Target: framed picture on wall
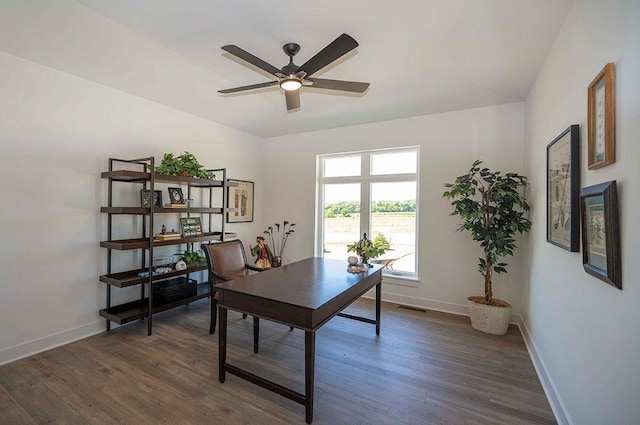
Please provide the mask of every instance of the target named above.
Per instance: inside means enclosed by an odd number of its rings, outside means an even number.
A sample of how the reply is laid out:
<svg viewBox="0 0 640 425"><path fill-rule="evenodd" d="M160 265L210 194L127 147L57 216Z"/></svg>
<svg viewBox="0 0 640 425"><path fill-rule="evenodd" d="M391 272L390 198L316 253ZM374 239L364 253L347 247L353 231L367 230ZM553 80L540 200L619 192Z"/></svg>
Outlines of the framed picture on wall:
<svg viewBox="0 0 640 425"><path fill-rule="evenodd" d="M622 290L621 276L622 278L618 212L616 180L603 183L583 188L580 193L582 238L583 266L586 272L607 283Z"/></svg>
<svg viewBox="0 0 640 425"><path fill-rule="evenodd" d="M577 252L580 248L579 198L580 190L579 135L579 125L572 125L547 145L547 241L566 250Z"/></svg>
<svg viewBox="0 0 640 425"><path fill-rule="evenodd" d="M248 222L252 222L254 215L254 182L249 181L229 179L230 186L229 184L227 195L227 207L234 210L227 213L227 223Z"/></svg>
<svg viewBox="0 0 640 425"><path fill-rule="evenodd" d="M614 63L608 63L600 72L590 84L588 90L588 169L596 169L611 164L615 161L615 88L614 67Z"/></svg>

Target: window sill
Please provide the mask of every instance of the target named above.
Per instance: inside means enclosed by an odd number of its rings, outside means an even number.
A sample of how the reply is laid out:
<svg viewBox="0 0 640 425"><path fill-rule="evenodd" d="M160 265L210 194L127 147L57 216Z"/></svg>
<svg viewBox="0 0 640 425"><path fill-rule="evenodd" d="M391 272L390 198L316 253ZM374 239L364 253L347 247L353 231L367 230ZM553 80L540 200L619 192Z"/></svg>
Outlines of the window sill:
<svg viewBox="0 0 640 425"><path fill-rule="evenodd" d="M410 276L395 275L388 273L383 272L382 277L383 275L383 280L385 284L393 284L411 287L418 287L419 283L419 279L417 276L413 276L409 277Z"/></svg>

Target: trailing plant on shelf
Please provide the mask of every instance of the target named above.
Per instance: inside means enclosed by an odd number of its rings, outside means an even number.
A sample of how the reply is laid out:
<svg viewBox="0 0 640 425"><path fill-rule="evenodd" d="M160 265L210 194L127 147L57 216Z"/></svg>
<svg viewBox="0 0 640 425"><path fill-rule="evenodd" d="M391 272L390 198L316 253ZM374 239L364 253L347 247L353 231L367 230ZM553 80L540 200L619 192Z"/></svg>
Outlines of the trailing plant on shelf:
<svg viewBox="0 0 640 425"><path fill-rule="evenodd" d="M366 233L363 233L363 237L358 241L351 244L347 245L347 252L354 252L361 257L362 264L367 264L369 259L374 259L383 254L384 254L389 247L389 243L384 236L379 232L372 242L368 237Z"/></svg>
<svg viewBox="0 0 640 425"><path fill-rule="evenodd" d="M494 172L480 167L481 161L477 160L472 165L468 173L457 177L453 183L443 185L448 189L442 196L447 199L452 199L453 211L450 215L459 215L463 221L457 231L470 230L473 240L479 242L484 254L479 260L478 270L484 277L484 303L490 305L501 305L493 301L492 274L506 272L507 263L499 261L503 256L512 255L516 247L515 234L527 232L531 227L531 221L525 216L530 208L525 197L518 191L528 185L527 178L515 173L502 174L498 171Z"/></svg>
<svg viewBox="0 0 640 425"><path fill-rule="evenodd" d="M205 179L215 179L215 174L208 172L204 166L200 164L196 157L192 154L186 151L179 156L175 156L171 153L165 153L160 165L155 168L155 172L159 174L179 176L188 176Z"/></svg>
<svg viewBox="0 0 640 425"><path fill-rule="evenodd" d="M289 221L283 221L281 229L280 223L275 223L275 235L273 226L269 226L263 233L269 236L271 245L273 249L273 255L274 259L272 265L277 268L281 263L288 239L295 231L293 228L296 223L289 223Z"/></svg>
<svg viewBox="0 0 640 425"><path fill-rule="evenodd" d="M199 250L195 251L193 249L193 244L187 244L187 249L183 252L175 254L180 255L180 259L185 262L189 266L193 266L204 263L206 262L206 258L203 251Z"/></svg>

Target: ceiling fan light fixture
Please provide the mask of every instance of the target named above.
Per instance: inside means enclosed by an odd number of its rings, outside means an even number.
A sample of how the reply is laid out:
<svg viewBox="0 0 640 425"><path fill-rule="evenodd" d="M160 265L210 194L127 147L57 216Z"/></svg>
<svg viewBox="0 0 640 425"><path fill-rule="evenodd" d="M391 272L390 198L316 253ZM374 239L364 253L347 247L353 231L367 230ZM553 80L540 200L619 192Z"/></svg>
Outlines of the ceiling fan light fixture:
<svg viewBox="0 0 640 425"><path fill-rule="evenodd" d="M285 90L290 91L294 91L299 89L302 85L302 81L294 76L290 76L280 81L280 87Z"/></svg>

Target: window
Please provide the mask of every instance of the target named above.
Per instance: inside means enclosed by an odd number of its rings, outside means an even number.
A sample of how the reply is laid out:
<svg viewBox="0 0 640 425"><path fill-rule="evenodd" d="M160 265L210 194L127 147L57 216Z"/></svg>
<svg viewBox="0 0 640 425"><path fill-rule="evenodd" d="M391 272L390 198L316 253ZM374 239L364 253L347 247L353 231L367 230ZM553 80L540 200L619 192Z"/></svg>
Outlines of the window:
<svg viewBox="0 0 640 425"><path fill-rule="evenodd" d="M374 261L385 266L383 273L388 276L417 278L417 198L419 177L418 172L419 148L403 148L342 154L322 155L318 157L318 227L316 235L316 255L344 260L355 253L347 253L347 245L359 240L365 232L371 240L387 241L389 249Z"/></svg>

